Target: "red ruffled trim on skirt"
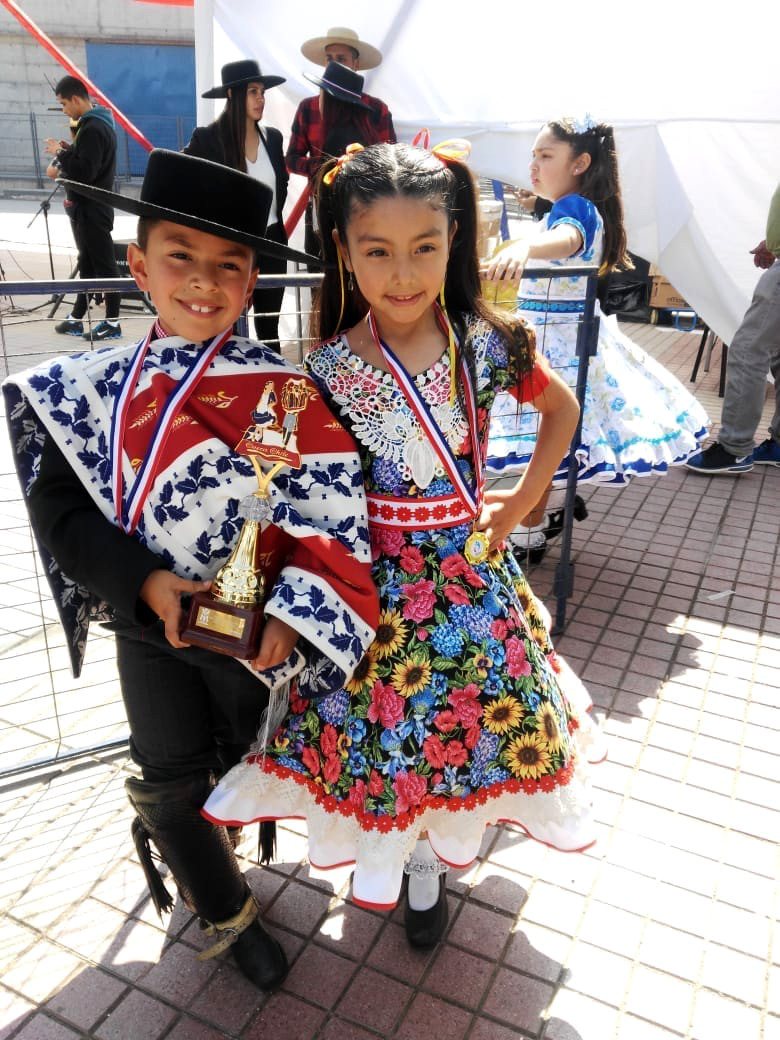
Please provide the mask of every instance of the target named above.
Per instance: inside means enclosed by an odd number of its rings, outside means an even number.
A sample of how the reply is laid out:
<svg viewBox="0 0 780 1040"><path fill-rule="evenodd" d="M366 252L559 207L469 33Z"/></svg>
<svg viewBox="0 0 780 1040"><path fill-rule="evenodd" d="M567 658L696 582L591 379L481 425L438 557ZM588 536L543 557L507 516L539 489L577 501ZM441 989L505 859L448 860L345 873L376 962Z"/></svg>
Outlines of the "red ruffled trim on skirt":
<svg viewBox="0 0 780 1040"><path fill-rule="evenodd" d="M574 756L554 774L546 774L539 780L528 778L521 780L513 778L481 788L462 797L454 796L448 798L428 794L423 797L419 805L393 816L368 812L360 809L347 799L340 800L324 791L322 785L287 766L283 765L261 754L247 756L247 764L254 763L263 771L308 788L315 801L328 813L339 813L346 817L354 816L363 830L386 833L394 829L405 831L416 817L429 810L445 809L450 812L469 811L505 794L518 794L522 791L529 796L541 791L549 793L557 787L564 787L571 781L575 766Z"/></svg>

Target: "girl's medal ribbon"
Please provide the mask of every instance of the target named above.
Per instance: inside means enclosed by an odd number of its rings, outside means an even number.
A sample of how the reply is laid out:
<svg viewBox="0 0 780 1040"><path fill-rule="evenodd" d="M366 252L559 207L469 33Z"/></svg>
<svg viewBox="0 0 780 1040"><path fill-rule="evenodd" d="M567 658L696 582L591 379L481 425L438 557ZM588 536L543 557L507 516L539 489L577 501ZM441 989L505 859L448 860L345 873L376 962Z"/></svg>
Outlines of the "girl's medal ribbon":
<svg viewBox="0 0 780 1040"><path fill-rule="evenodd" d="M232 329L227 329L216 337L197 354L161 409L149 446L127 497L123 496L122 464L125 432L130 408L139 377L156 327L156 323L144 339L139 342L120 386L112 419L109 452L112 482L114 509L117 523L127 534L131 534L138 524L147 494L157 474L163 451L177 417L212 360L232 334Z"/></svg>
<svg viewBox="0 0 780 1040"><path fill-rule="evenodd" d="M476 521L481 511L483 480L482 458L478 430L477 405L473 387L462 358L454 359L451 353L451 386L456 380L456 367L463 370L464 376L463 380L474 470L474 488L469 486L459 468L455 457L446 438L434 418L427 403L403 364L380 338L373 314L370 310L367 317L369 330L375 343L401 390L408 404L439 458L452 483L456 493ZM464 556L472 565L484 562L488 559L488 540L482 532L473 530L466 540L464 547ZM437 318L449 336L455 338L451 325L440 308L436 306Z"/></svg>

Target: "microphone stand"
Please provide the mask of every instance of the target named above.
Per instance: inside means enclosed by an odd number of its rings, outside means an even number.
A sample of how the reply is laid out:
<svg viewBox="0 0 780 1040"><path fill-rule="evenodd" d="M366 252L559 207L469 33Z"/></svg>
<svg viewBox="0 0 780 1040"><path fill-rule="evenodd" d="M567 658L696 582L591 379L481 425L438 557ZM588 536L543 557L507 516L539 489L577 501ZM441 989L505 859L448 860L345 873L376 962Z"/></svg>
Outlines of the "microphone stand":
<svg viewBox="0 0 780 1040"><path fill-rule="evenodd" d="M10 307L9 313L14 313L19 310L16 306L13 297L7 293L0 293L0 298L7 299ZM0 284L6 281L6 274L1 262L0 263Z"/></svg>
<svg viewBox="0 0 780 1040"><path fill-rule="evenodd" d="M52 199L61 186L56 182L54 188L47 197L42 200L38 208L27 226L28 230L40 214L43 214L48 255L52 281L56 280L53 261L53 257L48 217ZM48 305L53 305L47 317L52 318L66 294L54 294L46 301L28 309L29 313ZM78 272L78 261L68 277L73 279Z"/></svg>
<svg viewBox="0 0 780 1040"><path fill-rule="evenodd" d="M56 279L54 268L49 226L48 219L48 214L51 207L51 200L61 186L56 182L54 188L48 196L48 197L42 200L36 212L27 226L28 230L37 218L40 213L43 213L51 276L52 280Z"/></svg>

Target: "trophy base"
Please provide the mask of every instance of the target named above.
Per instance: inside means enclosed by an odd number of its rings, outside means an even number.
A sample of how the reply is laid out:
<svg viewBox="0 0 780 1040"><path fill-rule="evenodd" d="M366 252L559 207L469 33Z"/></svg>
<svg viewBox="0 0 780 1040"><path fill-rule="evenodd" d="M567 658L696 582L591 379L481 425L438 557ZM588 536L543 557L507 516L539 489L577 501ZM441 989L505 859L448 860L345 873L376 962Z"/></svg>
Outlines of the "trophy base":
<svg viewBox="0 0 780 1040"><path fill-rule="evenodd" d="M185 627L181 634L182 640L193 645L244 660L251 660L258 652L264 619L263 607L244 607L220 602L208 591L195 593L192 598Z"/></svg>

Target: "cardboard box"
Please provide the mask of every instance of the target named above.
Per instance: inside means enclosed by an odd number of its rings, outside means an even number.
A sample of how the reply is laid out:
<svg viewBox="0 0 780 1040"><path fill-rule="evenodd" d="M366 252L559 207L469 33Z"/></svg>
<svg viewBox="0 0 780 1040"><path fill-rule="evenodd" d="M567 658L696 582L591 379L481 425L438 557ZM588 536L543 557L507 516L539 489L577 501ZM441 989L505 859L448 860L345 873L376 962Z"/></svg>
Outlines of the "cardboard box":
<svg viewBox="0 0 780 1040"><path fill-rule="evenodd" d="M690 309L686 301L670 283L662 277L654 276L652 282L649 303L650 308L685 309Z"/></svg>
<svg viewBox="0 0 780 1040"><path fill-rule="evenodd" d="M654 263L650 263L648 273L651 278L658 276L663 277L661 270Z"/></svg>

